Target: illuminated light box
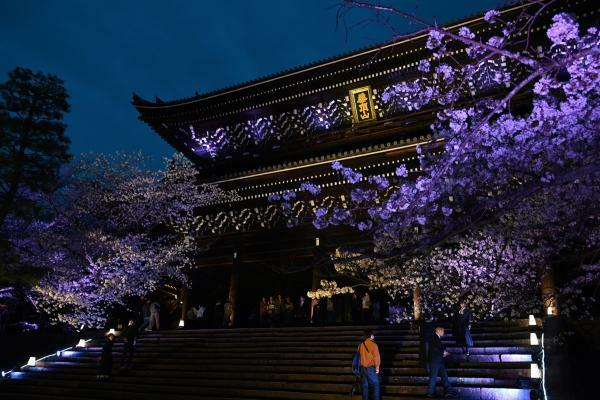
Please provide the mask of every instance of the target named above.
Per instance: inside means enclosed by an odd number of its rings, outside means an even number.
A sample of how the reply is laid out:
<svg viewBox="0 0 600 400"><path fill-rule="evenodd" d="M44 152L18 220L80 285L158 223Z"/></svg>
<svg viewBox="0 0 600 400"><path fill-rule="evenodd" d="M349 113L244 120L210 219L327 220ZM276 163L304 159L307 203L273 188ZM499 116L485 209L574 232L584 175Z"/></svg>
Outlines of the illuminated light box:
<svg viewBox="0 0 600 400"><path fill-rule="evenodd" d="M36 358L34 357L29 357L28 361L26 365L29 366L35 366L36 364Z"/></svg>
<svg viewBox="0 0 600 400"><path fill-rule="evenodd" d="M530 344L533 345L539 345L539 340L537 336L537 334L532 332L531 334L530 332Z"/></svg>
<svg viewBox="0 0 600 400"><path fill-rule="evenodd" d="M540 379L541 377L541 371L538 365L539 364L533 363L530 366L530 374L532 379Z"/></svg>
<svg viewBox="0 0 600 400"><path fill-rule="evenodd" d="M537 325L536 319L535 319L534 315L531 315L530 313L529 318L529 324L530 326L534 326Z"/></svg>
<svg viewBox="0 0 600 400"><path fill-rule="evenodd" d="M183 319L179 321L179 325L177 325L181 328L183 328L185 326L185 322Z"/></svg>

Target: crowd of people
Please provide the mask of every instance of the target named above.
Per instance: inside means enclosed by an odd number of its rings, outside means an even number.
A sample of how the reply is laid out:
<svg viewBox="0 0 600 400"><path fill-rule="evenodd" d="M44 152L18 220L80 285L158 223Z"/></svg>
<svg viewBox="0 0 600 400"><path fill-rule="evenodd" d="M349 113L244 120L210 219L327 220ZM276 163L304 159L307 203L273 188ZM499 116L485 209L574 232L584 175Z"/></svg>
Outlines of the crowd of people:
<svg viewBox="0 0 600 400"><path fill-rule="evenodd" d="M236 321L236 326L255 327L269 327L306 325L310 324L319 325L345 323L383 323L388 314L386 298L379 294L366 291L362 294L352 293L342 294L327 298L311 299L303 295L293 297L280 294L262 297L255 306L242 311ZM233 302L229 299L223 301L219 299L211 307L201 303L193 303L186 312L186 327L197 328L204 328L208 327L217 328L234 326L231 318L233 311Z"/></svg>
<svg viewBox="0 0 600 400"><path fill-rule="evenodd" d="M361 295L354 293L347 293L325 298L308 298L302 295L297 297L294 302L290 296L284 297L280 295L264 297L260 300L258 316L258 325L262 327L282 326L312 324L361 323L382 323L385 317L382 304L384 302L381 296L371 296L367 290Z"/></svg>

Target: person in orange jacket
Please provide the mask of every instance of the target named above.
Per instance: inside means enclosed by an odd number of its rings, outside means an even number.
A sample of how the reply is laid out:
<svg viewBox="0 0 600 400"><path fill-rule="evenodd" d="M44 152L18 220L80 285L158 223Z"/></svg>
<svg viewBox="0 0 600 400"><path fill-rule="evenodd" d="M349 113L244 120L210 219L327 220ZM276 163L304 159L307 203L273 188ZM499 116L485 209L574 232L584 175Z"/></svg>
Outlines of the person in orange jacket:
<svg viewBox="0 0 600 400"><path fill-rule="evenodd" d="M378 347L374 340L376 339L371 329L364 332L366 337L359 346L360 360L360 374L363 400L380 400L380 389L379 378L381 359Z"/></svg>

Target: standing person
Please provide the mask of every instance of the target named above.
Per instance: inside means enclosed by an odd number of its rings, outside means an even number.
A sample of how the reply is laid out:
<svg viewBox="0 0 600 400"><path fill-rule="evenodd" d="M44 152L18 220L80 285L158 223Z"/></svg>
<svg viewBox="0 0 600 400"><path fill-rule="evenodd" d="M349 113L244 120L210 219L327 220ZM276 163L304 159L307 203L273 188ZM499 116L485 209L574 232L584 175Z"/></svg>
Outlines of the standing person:
<svg viewBox="0 0 600 400"><path fill-rule="evenodd" d="M367 293L366 291L361 300L361 318L362 322L367 322L367 319L369 315L369 311L371 306L371 301L368 291Z"/></svg>
<svg viewBox="0 0 600 400"><path fill-rule="evenodd" d="M283 310L283 302L282 295L280 294L275 297L274 302L274 306L273 321L275 324L279 324L282 320Z"/></svg>
<svg viewBox="0 0 600 400"><path fill-rule="evenodd" d="M232 320L231 320L233 313L233 304L230 298L228 298L223 307L223 317L222 326L224 327L228 327L232 326Z"/></svg>
<svg viewBox="0 0 600 400"><path fill-rule="evenodd" d="M326 301L326 320L328 324L333 324L335 321L335 311L334 302L332 297L328 297Z"/></svg>
<svg viewBox="0 0 600 400"><path fill-rule="evenodd" d="M135 321L132 319L130 319L127 326L121 335L125 339L124 346L121 361L121 369L129 369L132 367L134 351L136 340L138 335L138 331L135 327Z"/></svg>
<svg viewBox="0 0 600 400"><path fill-rule="evenodd" d="M8 317L8 306L4 304L0 304L0 334L3 334L6 328Z"/></svg>
<svg viewBox="0 0 600 400"><path fill-rule="evenodd" d="M358 350L360 355L360 375L363 400L380 400L380 388L379 377L381 360L378 347L374 340L375 340L375 336L371 330L366 330L365 335L366 337L360 345Z"/></svg>
<svg viewBox="0 0 600 400"><path fill-rule="evenodd" d="M470 330L472 319L472 312L467 307L467 303L465 299L462 299L459 303L457 310L454 315L453 320L453 336L457 344L462 347L464 354L469 355L469 347L473 347L473 341Z"/></svg>
<svg viewBox="0 0 600 400"><path fill-rule="evenodd" d="M343 300L343 295L341 294L337 294L339 295L336 295L332 298L333 302L333 306L335 318L335 322L338 323L343 322L344 317Z"/></svg>
<svg viewBox="0 0 600 400"><path fill-rule="evenodd" d="M355 322L359 322L361 318L362 303L361 299L355 291L352 295L352 320Z"/></svg>
<svg viewBox="0 0 600 400"><path fill-rule="evenodd" d="M150 330L148 329L150 322L150 315L151 317L150 309L150 305L151 303L149 299L145 299L142 306L142 315L143 321L138 330L141 334L144 330Z"/></svg>
<svg viewBox="0 0 600 400"><path fill-rule="evenodd" d="M346 323L351 323L352 321L352 305L353 301L351 293L344 293L342 298L343 314L342 320Z"/></svg>
<svg viewBox="0 0 600 400"><path fill-rule="evenodd" d="M111 333L107 335L105 343L103 345L101 355L98 361L99 365L97 379L108 379L111 375L113 359L112 354L113 344L114 346L115 335Z"/></svg>
<svg viewBox="0 0 600 400"><path fill-rule="evenodd" d="M444 387L445 397L456 397L457 391L453 389L449 382L444 360L449 354L446 350L441 340L445 331L443 327L437 326L435 329L435 334L429 339L428 354L429 378L426 397L431 398L436 398L436 393L435 393L437 377L440 376Z"/></svg>
<svg viewBox="0 0 600 400"><path fill-rule="evenodd" d="M435 328L434 323L431 318L429 312L423 312L420 320L418 321L419 331L420 346L419 357L420 366L426 369L427 372L429 372L428 358L428 352L429 342L435 334Z"/></svg>
<svg viewBox="0 0 600 400"><path fill-rule="evenodd" d="M264 327L266 326L267 318L267 301L265 297L262 297L262 298L259 304L259 325L260 327Z"/></svg>
<svg viewBox="0 0 600 400"><path fill-rule="evenodd" d="M300 325L304 325L308 321L309 307L309 303L304 296L301 295L299 298L297 307L296 308L296 323Z"/></svg>
<svg viewBox="0 0 600 400"><path fill-rule="evenodd" d="M274 302L273 296L270 296L267 305L267 315L266 324L269 328L273 326L273 321L275 313L276 307L275 300Z"/></svg>
<svg viewBox="0 0 600 400"><path fill-rule="evenodd" d="M284 307L284 324L287 325L291 325L292 323L294 312L294 306L292 302L290 297L289 296L285 298Z"/></svg>
<svg viewBox="0 0 600 400"><path fill-rule="evenodd" d="M222 302L221 299L218 299L215 304L214 309L214 314L213 327L218 327L222 326L224 315L224 307Z"/></svg>
<svg viewBox="0 0 600 400"><path fill-rule="evenodd" d="M149 305L150 315L149 330L153 330L156 326L156 330L160 330L160 308L161 310L160 303L156 300L155 300Z"/></svg>
<svg viewBox="0 0 600 400"><path fill-rule="evenodd" d="M320 308L319 304L319 300L315 297L313 297L310 301L310 322L311 324L318 323L319 321L319 308Z"/></svg>
<svg viewBox="0 0 600 400"><path fill-rule="evenodd" d="M380 296L375 296L375 298L372 304L372 314L373 322L378 323L382 322L381 321L381 303L379 297Z"/></svg>

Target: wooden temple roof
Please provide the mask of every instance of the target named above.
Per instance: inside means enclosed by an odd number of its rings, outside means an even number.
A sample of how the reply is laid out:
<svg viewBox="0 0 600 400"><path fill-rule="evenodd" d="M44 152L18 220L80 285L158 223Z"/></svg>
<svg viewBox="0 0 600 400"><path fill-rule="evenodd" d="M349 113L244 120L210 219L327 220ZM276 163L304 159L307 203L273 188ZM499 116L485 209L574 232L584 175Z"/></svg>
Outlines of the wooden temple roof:
<svg viewBox="0 0 600 400"><path fill-rule="evenodd" d="M221 181L309 164L326 159L337 159L349 152L356 154L397 146L399 141L409 141L425 134L431 113L398 113L382 101L382 93L393 84L417 77L417 66L420 60L431 56L425 45L427 34L417 32L398 41L374 46L234 86L184 99L166 102L158 99L152 102L134 95L133 104L139 112L139 117L176 149L184 154L197 165L206 181ZM372 89L372 98L376 120L357 124L353 119L349 91L369 85ZM483 36L491 35L495 28L484 22L481 15L446 26L451 31L467 25L472 31ZM517 5L501 10L507 16L520 12L524 5ZM450 50L447 56L460 57L465 49L458 48Z"/></svg>
<svg viewBox="0 0 600 400"><path fill-rule="evenodd" d="M148 101L134 95L132 103L139 112L139 117L172 146L194 162L198 168L203 182L219 183L224 189L235 189L241 198L233 203L215 203L203 208L198 218L198 236L217 241L201 260L203 266L228 264L235 249L248 248L244 258L257 262L280 257L312 257L316 231L310 225L300 229L285 229L286 222L279 209L267 201L268 196L296 189L304 182L316 183L342 203L344 179L329 166L334 159L367 174L391 177L399 164L405 164L413 175L419 173L419 162L414 150L418 144L431 143L433 139L429 126L436 110L431 108L418 111L397 111L381 98L386 89L400 82L413 80L418 76L417 65L423 59L431 56L425 45L427 34L417 32L399 41L378 45L223 89L175 101ZM373 119L366 121L357 121L351 91L369 87ZM483 21L483 16L475 16L445 27L454 31L466 25L475 33L484 37L493 35L498 28ZM366 240L340 228L331 232L318 232L324 244L329 242L334 249L338 242ZM549 6L541 17L546 20L559 10L576 4L593 16L591 0L565 1ZM489 95L486 69L489 65L481 65L480 81L473 82L471 94L477 97ZM505 17L514 17L529 5L518 4L501 10ZM324 205L298 199L295 205L301 213ZM465 58L463 47L450 48L446 57ZM542 23L533 30L538 40L545 40L545 27ZM500 59L492 68L508 68Z"/></svg>

